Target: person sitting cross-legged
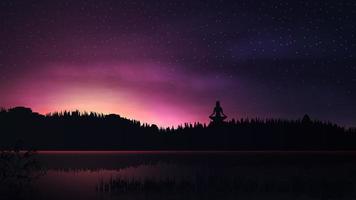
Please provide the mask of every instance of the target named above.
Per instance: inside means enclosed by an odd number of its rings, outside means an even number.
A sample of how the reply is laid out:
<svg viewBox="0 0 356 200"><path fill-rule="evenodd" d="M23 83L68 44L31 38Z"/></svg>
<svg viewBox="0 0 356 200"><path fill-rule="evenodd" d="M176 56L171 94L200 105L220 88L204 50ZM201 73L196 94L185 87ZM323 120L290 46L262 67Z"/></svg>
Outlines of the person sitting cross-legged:
<svg viewBox="0 0 356 200"><path fill-rule="evenodd" d="M223 110L221 106L220 107L220 102L218 101L216 101L216 104L212 114L208 117L214 122L212 123L218 124L223 122L227 117L223 112Z"/></svg>

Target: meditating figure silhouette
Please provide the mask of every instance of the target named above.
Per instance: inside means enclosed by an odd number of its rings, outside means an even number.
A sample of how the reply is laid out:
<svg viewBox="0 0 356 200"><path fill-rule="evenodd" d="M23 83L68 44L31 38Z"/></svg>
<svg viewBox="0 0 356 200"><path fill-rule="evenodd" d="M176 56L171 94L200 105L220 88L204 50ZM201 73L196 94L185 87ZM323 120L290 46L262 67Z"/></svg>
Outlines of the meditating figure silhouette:
<svg viewBox="0 0 356 200"><path fill-rule="evenodd" d="M221 123L228 117L223 113L223 110L221 106L220 107L220 102L218 101L216 101L216 104L212 114L208 117L212 120L212 122L216 124Z"/></svg>

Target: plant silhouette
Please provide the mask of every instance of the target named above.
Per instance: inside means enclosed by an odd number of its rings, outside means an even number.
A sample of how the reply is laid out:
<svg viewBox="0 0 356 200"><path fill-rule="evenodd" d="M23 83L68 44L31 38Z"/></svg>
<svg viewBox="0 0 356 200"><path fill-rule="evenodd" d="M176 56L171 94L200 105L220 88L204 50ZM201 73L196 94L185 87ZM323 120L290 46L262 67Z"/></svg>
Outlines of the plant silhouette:
<svg viewBox="0 0 356 200"><path fill-rule="evenodd" d="M7 199L25 199L26 193L31 189L31 185L34 180L45 174L45 170L42 167L37 159L35 158L36 152L32 150L23 150L20 142L16 142L18 143L12 147L6 150L0 150L0 197Z"/></svg>

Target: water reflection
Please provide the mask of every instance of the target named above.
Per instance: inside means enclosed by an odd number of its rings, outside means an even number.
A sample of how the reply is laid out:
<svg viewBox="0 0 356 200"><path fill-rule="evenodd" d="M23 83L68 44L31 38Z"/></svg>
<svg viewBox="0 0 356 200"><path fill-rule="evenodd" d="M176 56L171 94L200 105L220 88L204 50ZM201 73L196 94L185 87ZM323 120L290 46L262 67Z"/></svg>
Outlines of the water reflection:
<svg viewBox="0 0 356 200"><path fill-rule="evenodd" d="M354 153L337 153L333 152L327 153L257 153L235 152L203 153L174 152L128 153L59 153L52 153L40 154L39 158L48 169L46 175L37 180L34 194L37 199L156 199L209 199L224 199L249 198L264 199L268 198L279 199L291 198L318 199L322 198L331 199L348 199L356 197L354 189L356 177L356 161Z"/></svg>

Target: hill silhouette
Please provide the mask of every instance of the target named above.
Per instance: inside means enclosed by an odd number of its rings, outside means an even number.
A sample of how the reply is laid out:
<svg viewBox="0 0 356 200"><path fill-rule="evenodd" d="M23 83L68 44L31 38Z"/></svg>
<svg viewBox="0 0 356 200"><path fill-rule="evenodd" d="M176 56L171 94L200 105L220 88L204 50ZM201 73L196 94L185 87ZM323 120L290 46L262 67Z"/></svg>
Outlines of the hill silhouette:
<svg viewBox="0 0 356 200"><path fill-rule="evenodd" d="M301 119L294 120L274 119L249 119L231 120L217 124L212 123L208 125L199 123L187 123L175 128L160 128L155 125L144 124L136 120L130 120L115 114L105 115L93 112L66 111L42 115L34 112L29 108L19 107L8 109L1 109L0 114L0 147L5 149L15 142L21 140L26 144L38 150L356 150L356 133L354 129L346 129L335 124L311 119L306 115Z"/></svg>

